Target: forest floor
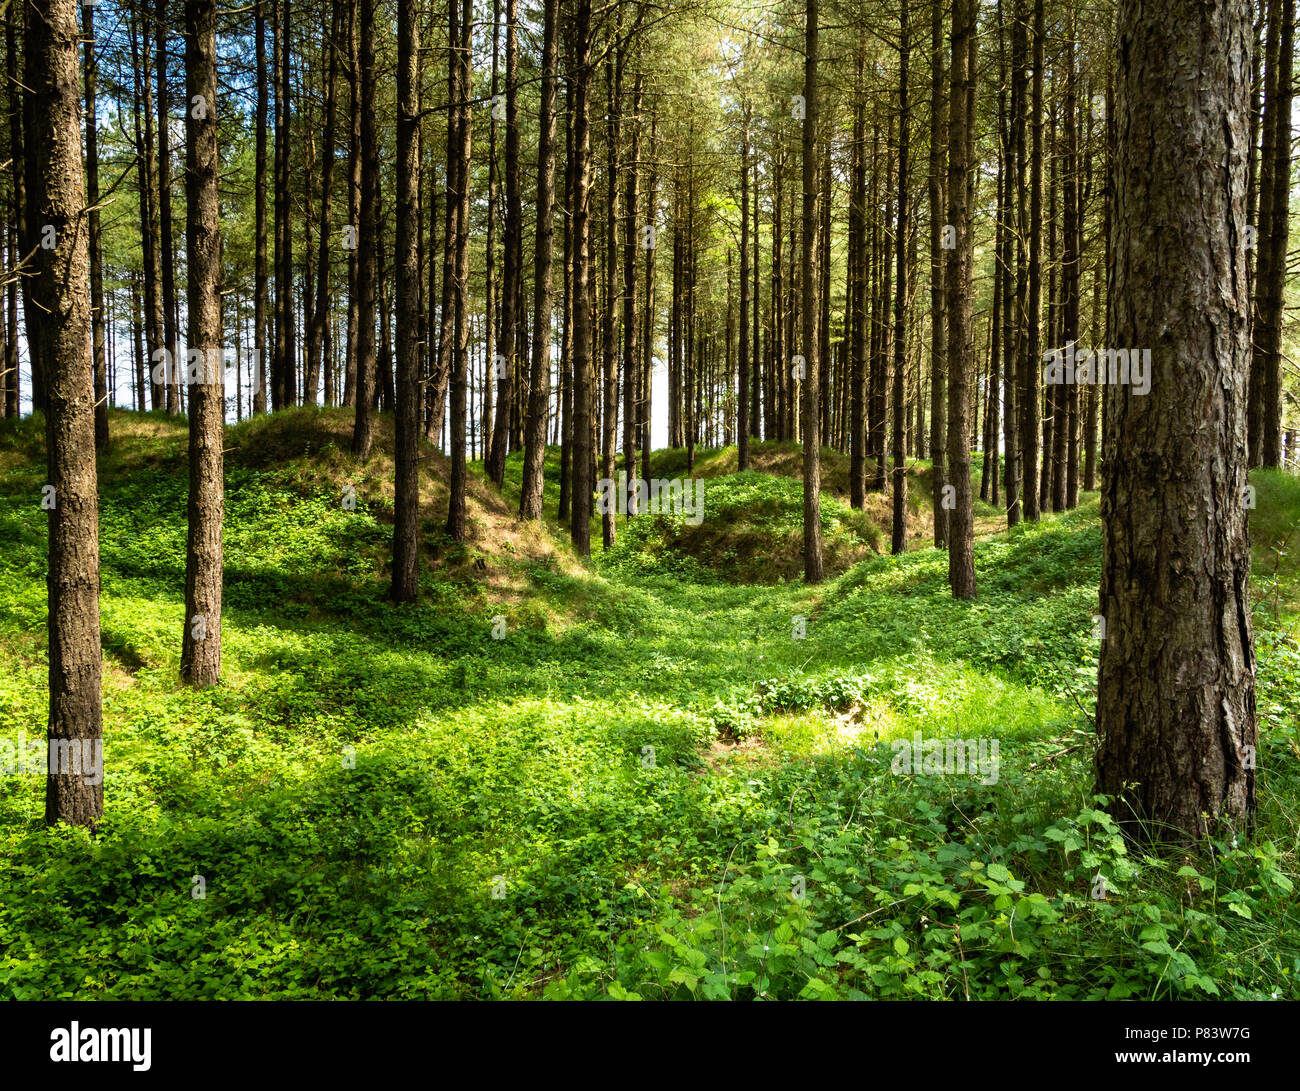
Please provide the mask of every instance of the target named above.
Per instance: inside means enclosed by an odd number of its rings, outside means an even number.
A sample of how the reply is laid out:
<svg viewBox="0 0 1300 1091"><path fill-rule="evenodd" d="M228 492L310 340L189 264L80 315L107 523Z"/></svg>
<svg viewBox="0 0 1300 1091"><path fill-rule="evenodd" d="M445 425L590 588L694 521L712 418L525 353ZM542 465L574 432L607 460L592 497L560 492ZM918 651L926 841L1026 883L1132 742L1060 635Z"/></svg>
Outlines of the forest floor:
<svg viewBox="0 0 1300 1091"><path fill-rule="evenodd" d="M1099 643L1093 632L1102 543L1096 493L1074 511L997 534L997 509L980 506L976 602L951 600L944 554L929 548L927 466L914 468L909 553L888 557L887 499L856 513L838 497L842 457L828 451L823 512L829 579L817 588L803 585L797 447L759 445L753 470L736 475L734 450L696 452L708 515L698 527L668 515L620 519L616 547L580 564L558 524L525 526L514 518L520 465L512 455L503 497L472 466L467 543L445 537L446 461L426 448L422 468L424 535L420 603L397 607L385 600L392 520L391 418L378 421L374 457L362 467L349 455L347 412L299 410L231 427L227 438L222 685L200 693L179 685L187 485L184 422L113 412L114 447L100 465L106 809L99 835L43 826L43 777L13 755L44 738L46 711L44 452L40 420L0 423L0 771L0 887L0 998L650 997L1300 998L1300 914L1293 904L1300 817L1300 531L1300 480L1276 473L1253 473L1254 612L1259 663L1259 828L1199 858L1142 855L1124 841L1091 792L1092 711ZM951 744L947 771L897 769L916 738L968 741L981 760L974 769ZM686 478L685 452L656 452L653 473Z"/></svg>

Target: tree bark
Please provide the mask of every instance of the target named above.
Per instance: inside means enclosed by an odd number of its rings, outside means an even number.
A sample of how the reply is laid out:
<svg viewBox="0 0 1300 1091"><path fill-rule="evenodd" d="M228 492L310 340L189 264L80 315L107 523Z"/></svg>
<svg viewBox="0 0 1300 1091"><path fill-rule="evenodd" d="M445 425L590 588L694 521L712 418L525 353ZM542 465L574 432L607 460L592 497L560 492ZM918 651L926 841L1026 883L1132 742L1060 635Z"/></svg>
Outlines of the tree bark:
<svg viewBox="0 0 1300 1091"><path fill-rule="evenodd" d="M416 244L420 177L419 148L419 111L417 78L418 18L415 0L398 0L397 72L396 255L397 358L396 362L395 467L392 598L396 602L414 601L418 591L419 494L419 439L421 422L419 385L420 355L417 332L421 275Z"/></svg>
<svg viewBox="0 0 1300 1091"><path fill-rule="evenodd" d="M820 583L823 578L823 559L820 517L820 489L819 374L820 348L818 342L816 262L818 228L818 173L816 136L818 113L818 75L819 23L818 0L806 0L804 87L805 112L802 134L802 292L803 346L806 359L802 404L803 481L804 488L803 511L805 579L810 584Z"/></svg>
<svg viewBox="0 0 1300 1091"><path fill-rule="evenodd" d="M975 119L968 103L976 77L977 34L975 0L954 0L947 188L950 220L955 232L955 246L948 251L945 281L948 317L948 458L951 506L948 513L949 584L955 599L974 599L976 591L973 551L973 517L970 475L970 386L975 364L971 312L971 285L973 254L972 214L968 190L971 140Z"/></svg>
<svg viewBox="0 0 1300 1091"><path fill-rule="evenodd" d="M204 688L218 683L221 661L223 479L224 391L220 291L220 217L218 200L217 89L215 32L217 0L186 0L186 230L190 351L185 373L188 386L189 482L185 612L180 673L184 682ZM202 353L196 364L194 352Z"/></svg>
<svg viewBox="0 0 1300 1091"><path fill-rule="evenodd" d="M90 293L92 313L92 359L94 371L95 416L95 443L97 451L105 451L109 446L107 364L105 334L101 231L99 210L99 169L96 103L97 64L94 19L95 5L83 6L84 52L86 192L88 211Z"/></svg>
<svg viewBox="0 0 1300 1091"><path fill-rule="evenodd" d="M257 0L255 20L256 59L255 152L255 266L254 289L254 414L266 414L267 408L268 365L267 358L267 316L269 296L268 289L266 203L266 135L268 108L268 79L265 34L264 0Z"/></svg>
<svg viewBox="0 0 1300 1091"><path fill-rule="evenodd" d="M895 250L897 266L894 317L894 364L892 396L893 431L892 440L892 480L893 496L891 552L897 555L906 549L906 509L907 493L906 472L907 410L905 399L906 312L909 301L907 246L909 142L909 95L910 27L906 0L900 4L900 46L898 171ZM829 201L829 191L824 198Z"/></svg>
<svg viewBox="0 0 1300 1091"><path fill-rule="evenodd" d="M176 293L171 201L172 165L170 116L168 26L167 0L156 0L155 15L155 31L158 127L158 184L159 234L164 340L171 364L165 385L166 409L172 415L182 412L181 398L185 362L182 347L178 343L178 305Z"/></svg>
<svg viewBox="0 0 1300 1091"><path fill-rule="evenodd" d="M945 260L942 235L947 222L944 187L946 128L943 95L943 57L942 6L936 1L931 10L930 144L928 186L930 224L931 404L930 454L932 461L932 498L934 525L934 547L946 549L948 538L948 511L943 505L944 487L947 482L947 386L946 295L944 283Z"/></svg>
<svg viewBox="0 0 1300 1091"><path fill-rule="evenodd" d="M98 514L95 450L88 259L77 69L79 32L75 0L30 0L26 19L24 87L30 105L27 149L33 184L27 188L29 226L53 228L54 247L36 247L30 295L39 312L47 384L46 429L48 484L53 490L48 515L48 620L50 773L47 778L45 820L94 828L103 811L102 778L90 774L102 771L101 661L99 598Z"/></svg>
<svg viewBox="0 0 1300 1091"><path fill-rule="evenodd" d="M554 244L556 94L559 0L545 0L543 11L543 48L539 114L537 208L532 354L520 511L521 518L535 520L542 518L544 470L550 402L552 275Z"/></svg>
<svg viewBox="0 0 1300 1091"><path fill-rule="evenodd" d="M375 321L376 315L376 249L378 241L378 144L375 119L375 59L374 38L375 0L358 0L359 37L358 56L360 95L360 221L357 234L357 278L358 308L355 418L352 445L352 453L364 462L369 456L372 442L376 375Z"/></svg>
<svg viewBox="0 0 1300 1091"><path fill-rule="evenodd" d="M592 407L594 380L592 365L593 345L590 290L590 212L591 156L589 102L592 73L590 30L591 0L575 0L574 22L575 50L571 116L574 135L575 176L573 217L575 234L573 286L573 454L571 510L571 539L580 556L590 557L590 524L593 502L593 467L594 461Z"/></svg>
<svg viewBox="0 0 1300 1091"><path fill-rule="evenodd" d="M1021 361L1024 370L1021 388L1024 397L1022 422L1020 430L1024 519L1037 522L1040 518L1039 445L1042 411L1041 352L1042 266L1043 143L1042 135L1044 56L1044 0L1034 0L1032 101L1030 107L1031 126L1029 234L1028 259L1028 299L1026 320L1026 352Z"/></svg>
<svg viewBox="0 0 1300 1091"><path fill-rule="evenodd" d="M1289 228L1289 204L1291 180L1291 136L1292 84L1295 0L1277 0L1273 18L1281 20L1275 79L1269 79L1271 95L1265 106L1265 160L1272 158L1271 168L1266 171L1260 198L1261 206L1254 342L1251 380L1252 464L1273 467L1282 466L1281 345Z"/></svg>
<svg viewBox="0 0 1300 1091"><path fill-rule="evenodd" d="M1114 283L1109 298L1109 344L1150 350L1149 394L1118 385L1108 392L1102 496L1103 572L1100 602L1106 633L1101 647L1097 709L1097 790L1113 797L1113 813L1132 831L1158 842L1183 842L1248 830L1256 807L1253 749L1257 742L1247 534L1245 402L1250 353L1244 243L1251 27L1249 7L1218 0L1198 5L1176 0L1153 4L1124 0L1118 12L1117 148L1113 223Z"/></svg>
<svg viewBox="0 0 1300 1091"><path fill-rule="evenodd" d="M457 59L459 99L452 105L458 115L456 130L457 156L457 188L454 196L459 204L455 251L454 334L450 383L450 468L447 532L454 541L463 542L466 535L466 489L467 473L466 450L466 413L469 336L468 302L470 267L469 243L470 219L471 124L473 0L462 0L462 11L457 29L460 37ZM509 121L506 152L509 157ZM507 293L509 289L509 273L507 269ZM507 229L507 253L510 246Z"/></svg>

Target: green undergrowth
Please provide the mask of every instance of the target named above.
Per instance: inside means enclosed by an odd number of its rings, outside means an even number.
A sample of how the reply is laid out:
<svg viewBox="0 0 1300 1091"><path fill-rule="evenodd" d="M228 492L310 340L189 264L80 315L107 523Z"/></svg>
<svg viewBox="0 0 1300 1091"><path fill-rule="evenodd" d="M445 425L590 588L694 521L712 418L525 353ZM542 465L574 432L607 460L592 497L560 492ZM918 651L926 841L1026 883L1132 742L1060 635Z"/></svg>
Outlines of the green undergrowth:
<svg viewBox="0 0 1300 1091"><path fill-rule="evenodd" d="M185 541L184 425L114 412L114 450L100 466L106 813L98 835L44 827L40 774L0 775L0 996L20 998L444 998L533 997L1300 998L1300 924L1293 904L1300 769L1295 566L1284 535L1300 513L1294 478L1257 474L1255 591L1261 714L1259 830L1198 857L1146 855L1123 841L1091 789L1092 708L1097 649L1092 627L1102 552L1097 503L977 543L978 600L951 600L944 555L927 548L883 557L843 504L823 503L824 529L868 542L867 554L821 586L742 579L670 519L621 525L617 548L585 568L572 565L546 484L554 552L528 555L485 533L476 553L450 564L435 499L428 503L420 603L396 608L385 600L391 511L383 486L385 424L371 464L357 465L328 412L297 437L288 424L253 422L228 435L222 684L202 693L178 685ZM0 740L41 739L46 718L45 523L40 422L0 422ZM720 451L713 510L783 536L793 528L799 488L780 472L736 474ZM926 762L982 741L990 764L940 772ZM475 468L470 520L504 527ZM519 460L510 458L503 509L517 504ZM356 484L356 508L339 505L340 481ZM911 772L898 767L919 734L923 745Z"/></svg>

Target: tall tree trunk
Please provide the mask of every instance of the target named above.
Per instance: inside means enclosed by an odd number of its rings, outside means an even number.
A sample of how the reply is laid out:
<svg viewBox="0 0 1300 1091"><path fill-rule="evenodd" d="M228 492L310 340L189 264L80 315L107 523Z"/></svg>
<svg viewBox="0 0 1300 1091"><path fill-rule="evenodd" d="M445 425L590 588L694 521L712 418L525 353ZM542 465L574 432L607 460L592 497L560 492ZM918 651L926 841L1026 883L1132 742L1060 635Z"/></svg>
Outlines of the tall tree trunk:
<svg viewBox="0 0 1300 1091"><path fill-rule="evenodd" d="M349 222L344 243L348 251L348 311L344 369L344 385L343 406L358 406L357 388L358 378L357 369L361 343L361 308L359 270L360 236L362 224L362 181L364 152L362 140L360 54L359 39L360 0L348 0L348 51L349 116L350 122L348 176L348 200Z"/></svg>
<svg viewBox="0 0 1300 1091"><path fill-rule="evenodd" d="M804 87L805 114L802 132L802 288L803 348L806 359L802 406L803 479L804 492L803 513L805 580L813 585L823 580L823 560L820 518L820 498L819 365L821 349L818 343L816 262L818 229L816 135L818 115L818 0L806 0ZM828 192L822 199L831 199Z"/></svg>
<svg viewBox="0 0 1300 1091"><path fill-rule="evenodd" d="M1067 13L1066 34L1066 87L1063 122L1065 153L1063 168L1063 265L1062 269L1063 301L1063 345L1077 343L1080 333L1080 268L1082 241L1082 208L1080 200L1080 162L1077 83L1075 52L1075 17L1072 10ZM1058 442L1058 449L1063 449L1064 473L1064 509L1069 510L1078 506L1079 480L1079 386L1070 384L1062 389L1063 398L1065 442Z"/></svg>
<svg viewBox="0 0 1300 1091"><path fill-rule="evenodd" d="M571 516L571 539L580 556L590 557L590 523L593 501L593 345L590 288L590 218L591 150L589 106L592 66L590 31L591 0L575 0L573 32L575 37L574 75L572 81L573 104L570 113L574 134L575 171L573 220L575 233L573 287L573 450Z"/></svg>
<svg viewBox="0 0 1300 1091"><path fill-rule="evenodd" d="M337 101L338 36L342 20L341 0L333 0L328 47L329 54L325 94L325 116L322 151L320 221L317 267L316 297L309 334L308 361L304 384L304 404L315 405L317 388L320 378L318 366L322 361L328 361L330 353L330 250L331 230L330 221L335 153ZM327 405L332 402L327 376L324 400Z"/></svg>
<svg viewBox="0 0 1300 1091"><path fill-rule="evenodd" d="M1273 18L1281 21L1277 59L1277 77L1269 81L1272 96L1265 104L1266 137L1263 156L1273 161L1263 176L1267 189L1261 189L1260 252L1255 288L1256 308L1251 386L1251 411L1254 427L1252 464L1274 467L1282 465L1281 398L1281 350L1284 292L1287 275L1292 126L1291 121L1295 0L1276 0Z"/></svg>
<svg viewBox="0 0 1300 1091"><path fill-rule="evenodd" d="M268 80L265 32L264 0L257 0L255 20L256 59L255 152L255 266L254 289L254 414L266 414L267 408L268 365L267 356L267 322L268 300L266 201L266 133L268 109Z"/></svg>
<svg viewBox="0 0 1300 1091"><path fill-rule="evenodd" d="M398 0L397 68L396 251L397 360L396 365L395 468L392 599L398 602L414 601L418 588L419 494L418 472L420 421L419 369L420 347L417 341L420 273L417 250L419 181L419 113L417 77L418 34L416 0Z"/></svg>
<svg viewBox="0 0 1300 1091"><path fill-rule="evenodd" d="M552 272L554 245L556 84L559 0L545 0L543 11L543 47L538 139L537 223L536 230L532 355L520 506L520 516L525 519L536 520L542 517L544 470L550 397L552 291Z"/></svg>
<svg viewBox="0 0 1300 1091"><path fill-rule="evenodd" d="M606 202L604 282L604 303L601 314L602 364L603 375L601 425L601 450L602 478L614 481L616 460L618 368L617 358L618 276L618 233L622 213L618 181L618 156L621 149L621 104L624 50L618 46L606 65L607 89L606 166ZM617 505L606 505L602 515L602 544L606 551L613 546L616 534Z"/></svg>
<svg viewBox="0 0 1300 1091"><path fill-rule="evenodd" d="M898 171L895 249L897 264L894 318L894 365L892 396L893 431L892 442L892 478L893 496L891 552L897 555L906 549L906 511L907 493L906 472L907 410L905 401L906 313L909 300L907 245L909 162L909 95L910 27L906 0L902 0L900 7L900 46ZM824 198L829 202L830 195L828 190Z"/></svg>
<svg viewBox="0 0 1300 1091"><path fill-rule="evenodd" d="M1029 222L1027 177L1029 133L1028 22L1026 0L1015 0L1012 33L1011 86L1012 142L1014 147L1015 241L1016 264L1014 364L1008 368L1006 379L1009 387L1014 386L1013 397L1007 400L1008 427L1014 429L1015 443L1007 446L1007 521L1009 527L1019 524L1025 514L1023 497L1028 494L1023 481L1027 459L1033 456L1033 442L1028 433L1028 401L1031 395L1029 383L1038 365L1028 358L1029 319L1028 314L1029 273L1028 239L1034 229Z"/></svg>
<svg viewBox="0 0 1300 1091"><path fill-rule="evenodd" d="M945 256L943 246L943 233L947 224L944 187L945 151L947 132L943 96L943 56L942 5L936 1L931 8L930 144L928 186L930 225L931 405L930 452L932 463L932 502L934 517L934 544L936 548L946 548L948 539L948 511L943 505L944 487L947 482L947 393L946 296L944 282Z"/></svg>
<svg viewBox="0 0 1300 1091"><path fill-rule="evenodd" d="M506 457L510 446L511 413L517 370L518 333L521 320L521 271L522 222L521 175L519 158L517 0L506 0L506 107L505 166L506 200L504 230L504 256L502 284L500 354L504 362L497 377L496 418L493 426L488 476L499 487L504 483Z"/></svg>
<svg viewBox="0 0 1300 1091"><path fill-rule="evenodd" d="M164 343L170 358L170 367L165 390L167 412L180 414L185 358L178 340L178 306L175 281L175 262L171 202L172 158L170 117L168 23L167 0L156 0L155 29L158 127L158 180L160 260L164 333Z"/></svg>
<svg viewBox="0 0 1300 1091"><path fill-rule="evenodd" d="M25 174L27 168L23 147L23 94L20 88L17 5L10 3L5 11L6 69L6 104L8 115L9 152L11 161L10 216L7 233L9 255L8 268L16 268L29 254L26 220ZM19 415L19 330L17 303L20 282L26 283L28 277L11 277L7 285L8 335L5 345L4 369L8 381L4 384L5 416L15 418ZM134 114L139 143L139 104L137 95ZM29 358L33 355L34 342L28 339ZM133 44L135 22L131 22ZM145 190L141 187L143 203Z"/></svg>
<svg viewBox="0 0 1300 1091"><path fill-rule="evenodd" d="M637 220L639 193L642 126L640 119L644 82L639 58L633 88L633 127L629 147L626 184L626 207L627 227L625 233L623 264L623 379L624 403L623 443L625 468L629 481L635 478L638 430L637 419L640 363L638 341L637 282L637 247L641 234ZM638 496L635 487L628 491L627 509L629 517L638 514Z"/></svg>
<svg viewBox="0 0 1300 1091"><path fill-rule="evenodd" d="M867 292L866 183L865 115L866 102L863 82L865 63L864 33L859 31L855 62L853 143L851 174L852 178L849 212L849 250L847 264L849 307L848 321L850 362L849 367L850 402L849 406L850 506L860 510L865 506L866 480L866 333L865 297ZM938 238L932 233L932 241Z"/></svg>
<svg viewBox="0 0 1300 1091"><path fill-rule="evenodd" d="M1008 527L1019 523L1020 508L1017 361L1018 335L1021 327L1018 294L1020 280L1013 272L1013 247L1023 253L1021 227L1018 212L1021 198L1013 194L1017 186L1020 151L1018 143L1021 134L1017 121L1023 108L1024 78L1023 27L1014 25L1011 33L1010 96L1009 109L999 121L1000 138L1004 151L1002 169L1004 190L1003 205L1003 245L999 258L1002 280L1002 362L1003 500L1006 506ZM1015 18L1019 18L1022 5L1018 1Z"/></svg>
<svg viewBox="0 0 1300 1091"><path fill-rule="evenodd" d="M218 200L217 91L215 28L217 0L186 0L186 216L188 322L189 340L201 354L197 375L193 366L188 366L189 483L185 613L180 674L183 680L198 687L214 686L219 679L221 655L224 394L220 290L220 217Z"/></svg>
<svg viewBox="0 0 1300 1091"><path fill-rule="evenodd" d="M140 194L146 343L151 383L150 407L155 411L166 408L162 366L165 360L164 331L160 285L161 281L157 208L156 171L150 54L147 39L133 18L130 29L132 65L135 76L135 117L138 189ZM29 336L29 351L35 361L36 354Z"/></svg>
<svg viewBox="0 0 1300 1091"><path fill-rule="evenodd" d="M97 451L105 451L109 445L107 363L105 337L104 303L99 202L99 171L96 96L97 69L94 18L95 5L83 6L84 51L86 191L88 210L88 233L90 286L92 315L92 359L94 371L95 416L95 442Z"/></svg>
<svg viewBox="0 0 1300 1091"><path fill-rule="evenodd" d="M376 250L378 243L378 141L375 126L375 99L374 0L360 0L358 7L359 32L360 134L361 164L360 221L357 240L357 289L359 300L357 343L356 407L352 445L352 453L363 461L369 457L372 442L376 377L375 321L376 315Z"/></svg>
<svg viewBox="0 0 1300 1091"><path fill-rule="evenodd" d="M489 96L491 107L489 115L487 213L484 290L485 307L484 352L485 368L481 412L484 466L490 477L493 462L492 451L494 413L493 382L498 345L496 335L499 318L500 295L496 283L498 272L495 261L496 226L498 218L497 198L499 158L497 152L497 135L499 115L504 113L504 105L498 92L500 60L500 17L501 0L492 0L492 54Z"/></svg>
<svg viewBox="0 0 1300 1091"><path fill-rule="evenodd" d="M1250 353L1244 249L1251 28L1249 7L1220 0L1201 5L1172 0L1151 4L1122 0L1118 18L1117 129L1123 135L1115 160L1114 285L1109 297L1111 345L1150 346L1149 394L1118 385L1108 394L1102 495L1103 571L1100 602L1106 633L1101 647L1097 709L1097 790L1112 797L1116 818L1153 841L1187 841L1248 831L1255 809L1254 747L1257 743L1247 529L1245 404ZM1180 240L1177 246L1151 246L1152 231Z"/></svg>
<svg viewBox="0 0 1300 1091"><path fill-rule="evenodd" d="M1031 149L1029 161L1030 185L1028 268L1028 296L1026 322L1026 354L1020 359L1024 370L1021 386L1023 397L1023 414L1020 432L1024 519L1037 522L1040 517L1039 444L1042 412L1041 337L1042 285L1043 126L1044 26L1044 0L1034 0L1032 40L1033 44L1033 70L1030 115L1032 119Z"/></svg>
<svg viewBox="0 0 1300 1091"><path fill-rule="evenodd" d="M102 763L101 663L97 494L88 260L77 70L79 32L75 0L30 0L26 19L24 97L30 100L27 149L29 157L28 215L32 222L53 229L53 248L36 247L30 291L38 318L48 397L46 407L47 483L52 490L48 512L48 629L49 697L48 728L52 766L47 777L45 820L94 828L103 810Z"/></svg>
<svg viewBox="0 0 1300 1091"><path fill-rule="evenodd" d="M749 468L750 349L749 276L749 198L750 191L749 172L751 109L746 103L743 109L741 151L741 231L739 265L739 302L737 424L738 470L743 471Z"/></svg>
<svg viewBox="0 0 1300 1091"><path fill-rule="evenodd" d="M955 232L955 246L947 252L946 282L948 322L948 463L950 479L948 526L949 583L955 599L974 599L976 591L973 551L973 515L970 476L970 389L974 366L971 287L974 242L968 187L974 117L967 103L976 79L977 33L975 0L954 0L947 188L950 220Z"/></svg>
<svg viewBox="0 0 1300 1091"><path fill-rule="evenodd" d="M469 238L470 234L471 136L470 100L472 91L473 0L462 0L462 11L457 29L460 37L457 59L459 99L453 106L458 115L456 131L458 169L455 198L459 204L455 249L454 338L450 381L450 427L449 442L451 467L449 489L447 532L454 541L464 542L466 533L466 490L467 472L466 449L466 412L469 341L468 301L470 269ZM509 120L507 121L507 153L509 157ZM510 244L507 230L507 253Z"/></svg>
<svg viewBox="0 0 1300 1091"><path fill-rule="evenodd" d="M563 281L562 322L560 365L561 392L560 397L560 487L556 517L563 523L571 518L573 406L574 373L572 352L574 307L573 291L576 211L574 197L576 187L573 137L574 125L570 123L565 126L564 236L562 277ZM574 118L574 72L572 34L566 36L566 51L569 74L566 78L564 117Z"/></svg>

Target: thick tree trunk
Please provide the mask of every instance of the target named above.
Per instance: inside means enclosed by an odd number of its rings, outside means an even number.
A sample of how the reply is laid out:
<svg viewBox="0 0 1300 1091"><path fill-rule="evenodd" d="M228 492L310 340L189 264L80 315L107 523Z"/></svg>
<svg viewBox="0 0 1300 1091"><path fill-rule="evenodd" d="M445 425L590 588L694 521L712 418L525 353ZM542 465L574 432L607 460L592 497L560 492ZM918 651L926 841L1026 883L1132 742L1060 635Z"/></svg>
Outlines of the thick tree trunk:
<svg viewBox="0 0 1300 1091"><path fill-rule="evenodd" d="M218 683L221 661L223 478L224 382L221 318L220 217L218 199L218 116L215 33L217 0L186 0L186 226L190 355L187 359L189 450L189 482L185 612L180 673L183 680L195 686L210 686Z"/></svg>
<svg viewBox="0 0 1300 1091"><path fill-rule="evenodd" d="M1112 797L1115 816L1153 841L1186 841L1248 830L1255 808L1254 748L1257 742L1247 534L1245 403L1250 352L1244 241L1251 29L1249 7L1220 0L1201 5L1172 0L1150 5L1127 0L1120 4L1116 120L1121 139L1115 163L1114 282L1109 298L1111 344L1150 352L1149 393L1118 385L1108 395L1102 499L1103 549L1101 612L1104 622L1097 707L1097 789Z"/></svg>
<svg viewBox="0 0 1300 1091"><path fill-rule="evenodd" d="M47 384L46 435L50 505L48 509L48 620L50 772L47 778L45 821L94 827L103 812L102 765L101 666L99 598L98 511L94 433L94 397L90 338L89 276L77 70L79 32L75 0L32 0L27 10L24 86L30 105L27 148L33 183L27 190L29 219L53 230L54 247L36 247L30 293L39 313Z"/></svg>

